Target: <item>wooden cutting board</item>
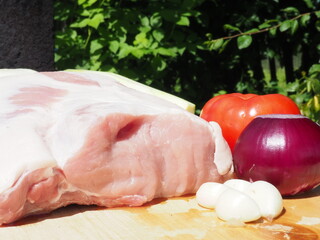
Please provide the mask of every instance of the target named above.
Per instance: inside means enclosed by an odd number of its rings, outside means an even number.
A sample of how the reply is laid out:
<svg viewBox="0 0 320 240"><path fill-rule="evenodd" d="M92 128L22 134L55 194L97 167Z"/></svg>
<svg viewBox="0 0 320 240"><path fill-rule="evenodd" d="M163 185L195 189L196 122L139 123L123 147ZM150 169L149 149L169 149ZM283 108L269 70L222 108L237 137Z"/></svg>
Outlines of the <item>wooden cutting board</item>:
<svg viewBox="0 0 320 240"><path fill-rule="evenodd" d="M47 215L26 218L12 225L0 227L0 239L20 240L38 240L50 239L84 240L91 239L98 240L102 239L111 240L117 239L136 240L157 240L174 239L189 240L216 239L227 240L231 239L258 240L278 239L291 240L320 240L320 187L306 194L298 197L284 199L284 211L282 215L271 223L264 220L239 226L219 220L214 211L202 208L197 205L194 195L170 199L158 199L142 207L108 209L92 206L78 206L74 205L59 209Z"/></svg>

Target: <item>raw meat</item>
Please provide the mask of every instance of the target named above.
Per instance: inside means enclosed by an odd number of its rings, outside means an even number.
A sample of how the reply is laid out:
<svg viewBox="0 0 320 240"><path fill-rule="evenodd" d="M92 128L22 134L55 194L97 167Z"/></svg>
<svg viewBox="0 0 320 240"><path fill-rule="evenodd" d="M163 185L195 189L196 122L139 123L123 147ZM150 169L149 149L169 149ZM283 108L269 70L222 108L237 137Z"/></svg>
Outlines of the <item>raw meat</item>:
<svg viewBox="0 0 320 240"><path fill-rule="evenodd" d="M155 198L178 196L190 193L195 193L202 183L209 181L221 182L230 177L233 170L230 150L222 136L220 128L216 123L209 123L171 103L155 96L131 89L119 83L114 74L99 74L91 71L75 72L38 72L21 69L1 72L0 81L0 180L0 224L10 223L24 216L48 212L60 207L75 203L88 205L93 204L109 207L122 206L139 206Z"/></svg>

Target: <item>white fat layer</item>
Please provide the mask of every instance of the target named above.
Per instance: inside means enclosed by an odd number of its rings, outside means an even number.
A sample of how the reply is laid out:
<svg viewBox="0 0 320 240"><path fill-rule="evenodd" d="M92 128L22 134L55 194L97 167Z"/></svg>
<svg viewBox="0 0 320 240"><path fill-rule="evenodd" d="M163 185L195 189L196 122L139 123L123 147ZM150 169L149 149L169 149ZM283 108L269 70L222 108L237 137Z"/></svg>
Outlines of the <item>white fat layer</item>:
<svg viewBox="0 0 320 240"><path fill-rule="evenodd" d="M45 167L53 166L56 164L51 154L41 136L37 133L35 123L26 117L17 119L13 119L5 124L2 124L0 130L0 144L1 148L0 169L1 180L0 183L0 192L1 192L8 188L26 171L30 171Z"/></svg>
<svg viewBox="0 0 320 240"><path fill-rule="evenodd" d="M220 175L224 175L230 171L230 168L233 168L231 151L226 141L223 137L221 128L218 123L212 121L211 123L210 121L210 126L212 127L214 136L215 148L214 158L214 162Z"/></svg>
<svg viewBox="0 0 320 240"><path fill-rule="evenodd" d="M105 78L107 76L128 87L151 95L155 95L167 101L173 102L175 104L192 113L196 112L195 111L195 105L192 103L173 95L145 85L136 81L132 81L132 80L120 75L113 73L109 72L89 71L82 70L81 73L82 75L88 73L86 77L90 78L94 75L92 73L96 74L95 75L94 80L97 80L102 87L105 84L106 80L99 80L98 75L102 76ZM77 72L76 70L75 75Z"/></svg>
<svg viewBox="0 0 320 240"><path fill-rule="evenodd" d="M33 73L37 71L35 71L30 69L25 69L22 68L18 69L0 69L0 78L3 77L11 76L24 75L29 73Z"/></svg>

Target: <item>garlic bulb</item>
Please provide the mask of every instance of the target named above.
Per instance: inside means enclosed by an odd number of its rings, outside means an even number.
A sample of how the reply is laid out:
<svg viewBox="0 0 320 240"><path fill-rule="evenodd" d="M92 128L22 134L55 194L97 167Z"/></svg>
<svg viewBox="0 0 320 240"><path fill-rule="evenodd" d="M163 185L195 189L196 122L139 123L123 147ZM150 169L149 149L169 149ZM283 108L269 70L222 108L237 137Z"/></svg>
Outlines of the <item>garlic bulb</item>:
<svg viewBox="0 0 320 240"><path fill-rule="evenodd" d="M214 182L208 182L203 184L202 184L200 188L198 190L196 194L196 199L199 205L206 208L213 209L215 208L218 197L220 196L222 192L228 189L228 187L222 184Z"/></svg>
<svg viewBox="0 0 320 240"><path fill-rule="evenodd" d="M210 182L204 183L199 189L196 194L196 199L199 205L206 208L215 209L218 217L223 220L227 221L248 222L254 221L262 217L271 220L280 215L283 208L282 196L276 187L265 181L258 181L251 183L247 181L238 179L227 180L224 184Z"/></svg>
<svg viewBox="0 0 320 240"><path fill-rule="evenodd" d="M282 196L281 195L277 188L273 185L265 181L257 181L252 183L250 187L245 191L251 198L253 198L258 205L259 206L262 217L267 218L265 219L271 220L278 216L282 212L283 206Z"/></svg>
<svg viewBox="0 0 320 240"><path fill-rule="evenodd" d="M217 201L215 209L218 217L223 220L232 222L230 221L250 222L259 219L261 215L259 207L253 199L247 195L235 189L230 188L222 193L219 197Z"/></svg>

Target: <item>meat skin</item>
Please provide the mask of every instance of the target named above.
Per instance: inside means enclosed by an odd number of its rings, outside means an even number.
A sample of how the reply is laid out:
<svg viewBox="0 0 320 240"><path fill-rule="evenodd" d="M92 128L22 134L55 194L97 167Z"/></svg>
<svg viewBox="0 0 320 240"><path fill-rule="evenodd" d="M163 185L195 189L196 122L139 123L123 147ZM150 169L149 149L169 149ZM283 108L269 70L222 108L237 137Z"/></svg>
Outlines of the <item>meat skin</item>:
<svg viewBox="0 0 320 240"><path fill-rule="evenodd" d="M69 204L96 205L108 207L129 206L140 206L156 198L178 196L195 193L202 183L210 181L222 182L231 177L233 172L231 152L221 133L219 125L213 122L209 123L195 115L166 100L125 86L118 82L114 74L103 74L92 71L74 72L70 71L50 72L38 72L20 69L0 73L0 156L0 224L7 224L29 215L45 213Z"/></svg>

